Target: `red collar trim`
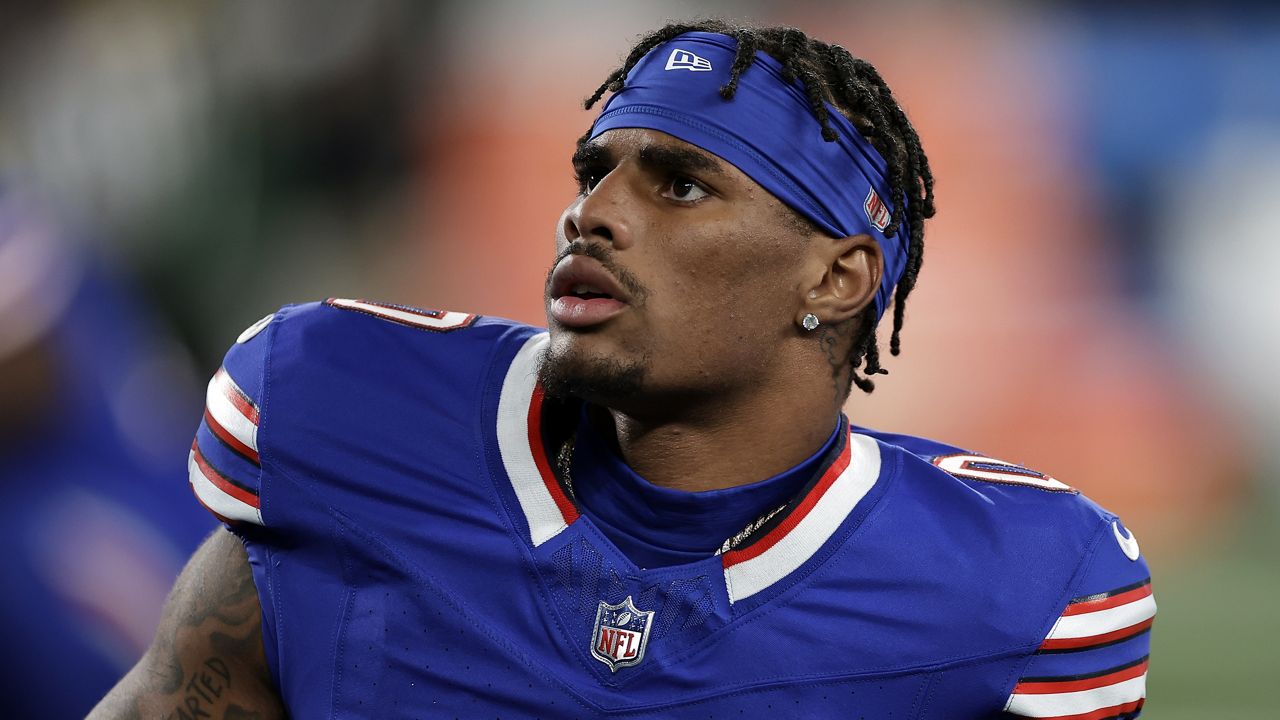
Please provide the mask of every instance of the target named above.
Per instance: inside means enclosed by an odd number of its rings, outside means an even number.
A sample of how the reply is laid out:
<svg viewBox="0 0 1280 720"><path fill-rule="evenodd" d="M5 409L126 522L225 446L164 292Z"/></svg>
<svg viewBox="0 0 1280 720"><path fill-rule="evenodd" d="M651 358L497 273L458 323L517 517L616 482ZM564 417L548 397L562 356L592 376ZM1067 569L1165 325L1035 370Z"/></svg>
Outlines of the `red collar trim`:
<svg viewBox="0 0 1280 720"><path fill-rule="evenodd" d="M722 554L722 564L726 568L759 556L774 546L797 526L810 512L849 464L851 456L851 443L845 438L842 442L842 449L833 462L824 472L816 484L801 498L800 502L767 533L746 545Z"/></svg>
<svg viewBox="0 0 1280 720"><path fill-rule="evenodd" d="M547 490L560 513L566 525L571 524L579 518L579 513L572 500L568 497L552 469L548 460L542 434L542 411L545 394L542 385L538 382L534 387L528 411L528 439L529 447L538 471Z"/></svg>

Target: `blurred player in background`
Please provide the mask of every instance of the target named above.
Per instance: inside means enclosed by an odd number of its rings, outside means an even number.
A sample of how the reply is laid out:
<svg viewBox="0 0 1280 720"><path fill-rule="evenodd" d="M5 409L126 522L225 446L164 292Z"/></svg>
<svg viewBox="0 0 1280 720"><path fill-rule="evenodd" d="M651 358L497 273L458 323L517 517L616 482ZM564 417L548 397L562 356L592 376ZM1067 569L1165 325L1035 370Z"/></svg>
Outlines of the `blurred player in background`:
<svg viewBox="0 0 1280 720"><path fill-rule="evenodd" d="M182 452L185 403L184 356L166 343L115 277L77 243L67 240L47 211L10 184L0 184L0 513L0 543L6 551L0 569L4 674L0 682L6 718L82 718L149 644L165 595L183 561L213 524L189 508L189 501L173 487L172 478L182 469L171 454Z"/></svg>
<svg viewBox="0 0 1280 720"><path fill-rule="evenodd" d="M192 485L202 502L240 537L216 532L176 585L154 645L93 716L411 716L415 714L533 716L844 716L1130 718L1142 710L1154 599L1137 541L1119 520L1047 474L937 442L854 427L840 412L853 385L869 393L881 368L876 324L892 308L891 351L897 355L903 311L921 265L925 219L933 215L932 173L916 132L873 66L791 28L749 29L711 23L669 26L643 39L587 104L614 93L573 156L581 191L561 219L546 296L550 333L503 320L355 300L287 307L244 331L209 385L206 413L188 462Z"/></svg>

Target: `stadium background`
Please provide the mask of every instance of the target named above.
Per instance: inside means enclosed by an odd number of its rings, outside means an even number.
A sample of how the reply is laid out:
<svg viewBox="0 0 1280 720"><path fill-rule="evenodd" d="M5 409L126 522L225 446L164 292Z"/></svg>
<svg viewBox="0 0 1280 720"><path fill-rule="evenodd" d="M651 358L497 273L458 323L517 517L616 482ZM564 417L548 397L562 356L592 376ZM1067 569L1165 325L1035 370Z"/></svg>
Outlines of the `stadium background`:
<svg viewBox="0 0 1280 720"><path fill-rule="evenodd" d="M22 516L35 494L58 488L23 451L72 456L86 452L72 441L27 442L44 425L81 422L21 379L41 376L26 351L85 318L85 284L109 285L119 315L91 322L104 339L38 356L94 378L62 389L107 397L102 432L117 433L131 458L103 461L73 483L89 489L61 507L65 531L23 531L5 539L43 564L53 600L38 619L6 607L5 625L47 623L67 635L87 637L97 665L125 668L149 637L167 581L205 527L141 530L148 516L195 500L136 487L137 504L84 502L95 484L124 483L140 465L181 489L186 445L198 420L203 384L238 331L282 303L340 296L388 300L542 321L540 294L556 217L573 192L567 154L592 117L579 104L639 34L669 19L711 14L795 25L871 60L881 69L919 129L938 178L939 215L929 227L923 279L909 306L903 349L872 398L855 395L847 409L856 423L936 437L1051 472L1116 511L1134 528L1154 569L1160 611L1153 638L1148 715L1164 719L1261 717L1273 704L1269 683L1280 669L1276 648L1280 501L1280 283L1280 216L1272 199L1280 194L1280 13L1251 3L1113 3L529 2L238 2L180 4L109 0L4 5L0 12L0 215L0 428L6 523ZM38 650L9 642L3 667L17 668ZM135 357L99 375L110 344ZM168 547L143 569L128 547ZM71 674L80 659L54 658Z"/></svg>

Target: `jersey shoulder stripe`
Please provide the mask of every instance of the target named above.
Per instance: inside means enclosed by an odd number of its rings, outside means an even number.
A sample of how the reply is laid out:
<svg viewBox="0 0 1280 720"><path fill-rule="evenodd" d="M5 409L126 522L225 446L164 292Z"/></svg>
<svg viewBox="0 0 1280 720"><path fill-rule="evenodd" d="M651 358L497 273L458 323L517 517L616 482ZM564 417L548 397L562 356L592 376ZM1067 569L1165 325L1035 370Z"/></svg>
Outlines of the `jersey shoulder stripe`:
<svg viewBox="0 0 1280 720"><path fill-rule="evenodd" d="M1109 591L1073 599L1063 613L1064 616L1091 613L1128 604L1152 595L1150 577L1138 582Z"/></svg>
<svg viewBox="0 0 1280 720"><path fill-rule="evenodd" d="M257 441L259 413L256 403L244 392L223 367L216 372L207 387L204 420L213 434L233 450L255 464L260 464Z"/></svg>
<svg viewBox="0 0 1280 720"><path fill-rule="evenodd" d="M1077 598L1071 601L1040 647L1039 652L1072 652L1124 641L1150 629L1156 613L1156 605L1151 591L1150 579L1103 593Z"/></svg>
<svg viewBox="0 0 1280 720"><path fill-rule="evenodd" d="M1093 678L1077 679L1051 679L1037 683L1019 683L1006 708L1006 712L1016 717L1033 718L1047 718L1051 720L1115 720L1135 717L1145 703L1145 688L1147 661L1144 659L1136 664L1107 671Z"/></svg>
<svg viewBox="0 0 1280 720"><path fill-rule="evenodd" d="M1055 694L1097 689L1135 678L1146 673L1149 663L1149 656L1145 656L1137 660L1099 671L1075 675L1022 678L1016 686L1014 694Z"/></svg>
<svg viewBox="0 0 1280 720"><path fill-rule="evenodd" d="M232 527L242 523L263 524L260 484L262 475L259 436L264 378L270 334L263 332L278 314L272 314L257 322L240 335L207 385L204 412L188 457L188 477L191 488L201 504L222 522Z"/></svg>
<svg viewBox="0 0 1280 720"><path fill-rule="evenodd" d="M249 522L262 526L259 493L251 487L233 479L213 466L204 455L199 446L198 441L194 441L189 456L188 467L191 486L201 504L224 523Z"/></svg>

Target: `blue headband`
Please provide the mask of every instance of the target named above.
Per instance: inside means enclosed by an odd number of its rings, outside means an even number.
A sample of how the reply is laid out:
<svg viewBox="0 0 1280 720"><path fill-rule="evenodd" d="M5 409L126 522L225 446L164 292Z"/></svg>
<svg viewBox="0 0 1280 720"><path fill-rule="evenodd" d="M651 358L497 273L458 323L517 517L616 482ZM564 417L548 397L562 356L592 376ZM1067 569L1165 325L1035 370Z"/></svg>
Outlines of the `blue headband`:
<svg viewBox="0 0 1280 720"><path fill-rule="evenodd" d="M784 82L781 64L765 53L757 52L752 67L741 74L733 101L725 101L718 92L728 79L738 43L731 36L691 31L653 49L630 70L623 88L610 98L591 130L591 139L615 128L645 128L664 132L723 158L831 236L840 238L867 233L879 243L884 257L884 276L874 299L878 317L883 315L906 265L906 223L890 239L883 235L892 215L884 159L838 110L828 103L828 123L837 133L837 141L826 142L800 82Z"/></svg>

